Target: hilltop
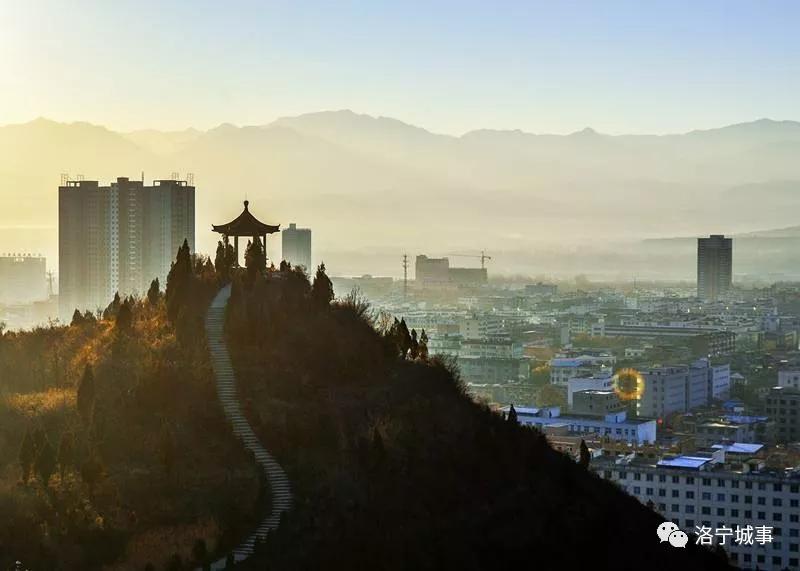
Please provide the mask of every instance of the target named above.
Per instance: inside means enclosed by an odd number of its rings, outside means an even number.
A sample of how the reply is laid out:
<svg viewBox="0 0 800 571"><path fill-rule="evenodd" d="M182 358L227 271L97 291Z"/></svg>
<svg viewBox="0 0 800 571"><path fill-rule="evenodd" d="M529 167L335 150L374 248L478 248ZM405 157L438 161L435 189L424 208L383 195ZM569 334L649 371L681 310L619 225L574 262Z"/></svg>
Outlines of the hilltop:
<svg viewBox="0 0 800 571"><path fill-rule="evenodd" d="M334 302L327 278L320 269L311 282L301 270L284 267L265 276L249 273L235 278L227 319L228 341L250 424L290 476L296 505L243 568L281 570L318 569L510 569L534 564L543 568L686 569L728 569L726 562L702 548L675 549L659 544L654 532L662 518L639 502L550 447L543 435L470 400L456 370L445 361L427 356L421 331L409 335L403 324L373 312L356 293Z"/></svg>

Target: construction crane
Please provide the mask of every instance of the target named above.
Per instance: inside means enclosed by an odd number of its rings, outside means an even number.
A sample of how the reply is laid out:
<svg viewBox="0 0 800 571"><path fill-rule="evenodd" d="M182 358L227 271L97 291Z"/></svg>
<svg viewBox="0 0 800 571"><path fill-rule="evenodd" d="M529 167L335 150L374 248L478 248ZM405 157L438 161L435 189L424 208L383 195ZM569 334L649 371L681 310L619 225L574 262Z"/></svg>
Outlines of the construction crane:
<svg viewBox="0 0 800 571"><path fill-rule="evenodd" d="M480 255L474 254L448 254L448 256L455 257L466 257L479 258L481 261L481 268L484 269L486 260L490 260L493 258L485 254L485 251L481 251Z"/></svg>

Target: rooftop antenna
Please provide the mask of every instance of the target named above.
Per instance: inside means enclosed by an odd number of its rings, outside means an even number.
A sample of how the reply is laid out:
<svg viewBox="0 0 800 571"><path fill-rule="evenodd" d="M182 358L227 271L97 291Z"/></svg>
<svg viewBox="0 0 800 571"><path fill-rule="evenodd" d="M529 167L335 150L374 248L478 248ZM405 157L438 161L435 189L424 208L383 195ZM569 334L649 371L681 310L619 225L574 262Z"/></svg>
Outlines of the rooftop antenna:
<svg viewBox="0 0 800 571"><path fill-rule="evenodd" d="M51 297L54 295L53 284L53 272L48 270L47 275L48 283L49 297Z"/></svg>
<svg viewBox="0 0 800 571"><path fill-rule="evenodd" d="M60 178L61 176L61 186L66 186L67 182L69 182L71 176L67 173L61 173Z"/></svg>
<svg viewBox="0 0 800 571"><path fill-rule="evenodd" d="M144 186L145 179L145 175L143 169L141 172L141 181Z"/></svg>
<svg viewBox="0 0 800 571"><path fill-rule="evenodd" d="M194 173L191 173L191 172L186 174L186 181L188 186L194 186Z"/></svg>

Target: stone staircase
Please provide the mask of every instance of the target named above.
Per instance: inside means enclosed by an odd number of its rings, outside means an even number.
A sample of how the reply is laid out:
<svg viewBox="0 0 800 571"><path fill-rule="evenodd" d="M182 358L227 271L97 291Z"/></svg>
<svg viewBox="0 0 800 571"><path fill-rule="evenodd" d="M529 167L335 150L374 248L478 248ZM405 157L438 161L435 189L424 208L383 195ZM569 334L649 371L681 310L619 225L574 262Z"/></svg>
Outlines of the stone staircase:
<svg viewBox="0 0 800 571"><path fill-rule="evenodd" d="M242 412L238 398L234 373L226 345L224 334L225 312L231 292L231 285L229 284L220 290L212 302L206 316L205 328L219 400L235 435L252 454L265 476L270 489L271 510L252 533L246 538L232 551L236 562L242 561L254 553L256 541L265 538L268 532L279 525L281 513L290 509L292 505L292 498L289 480L281 467L268 451L261 444ZM226 557L211 564L210 569L215 570L225 569Z"/></svg>

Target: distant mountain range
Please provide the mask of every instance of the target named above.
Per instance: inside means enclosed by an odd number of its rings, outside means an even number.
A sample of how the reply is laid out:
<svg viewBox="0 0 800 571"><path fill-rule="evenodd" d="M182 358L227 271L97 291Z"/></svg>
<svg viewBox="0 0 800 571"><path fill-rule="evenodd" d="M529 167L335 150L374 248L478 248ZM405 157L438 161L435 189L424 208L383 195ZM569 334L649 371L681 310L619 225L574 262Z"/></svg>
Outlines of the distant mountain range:
<svg viewBox="0 0 800 571"><path fill-rule="evenodd" d="M57 188L61 172L107 181L118 176L164 178L175 172L194 172L197 189L198 248L210 253L215 245L209 226L236 216L246 195L255 213L269 223L295 223L314 228L315 259L325 258L334 273L399 274L398 256L404 252L436 254L486 248L496 254L489 271L511 273L592 272L624 272L625 245L646 238L717 233L758 235L758 228L785 228L760 234L777 236L795 229L800 197L800 122L763 120L677 135L607 135L588 129L568 135L531 134L520 131L476 130L458 137L438 134L390 118L361 115L348 111L330 111L282 118L267 125L239 127L227 123L209 130L116 132L86 123L60 123L44 119L0 128L0 251L43 251L53 259L56 252ZM278 240L273 239L271 253L279 250Z"/></svg>

